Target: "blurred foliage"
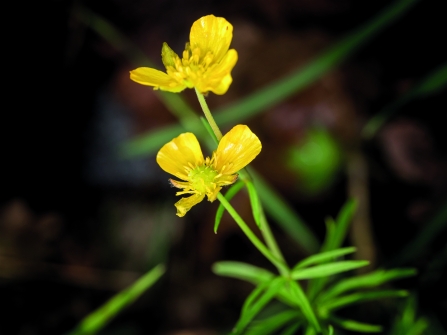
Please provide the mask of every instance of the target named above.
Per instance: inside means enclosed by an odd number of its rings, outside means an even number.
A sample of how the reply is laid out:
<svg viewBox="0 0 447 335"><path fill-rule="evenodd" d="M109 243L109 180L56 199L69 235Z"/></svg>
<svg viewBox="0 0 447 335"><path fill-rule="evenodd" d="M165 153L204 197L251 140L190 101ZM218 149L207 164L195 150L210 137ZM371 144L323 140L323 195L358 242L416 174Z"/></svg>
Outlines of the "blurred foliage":
<svg viewBox="0 0 447 335"><path fill-rule="evenodd" d="M331 186L337 173L340 169L342 160L340 148L329 132L323 129L308 130L306 135L299 144L290 148L286 158L286 166L296 173L299 181L297 187L299 191L313 195L320 193Z"/></svg>

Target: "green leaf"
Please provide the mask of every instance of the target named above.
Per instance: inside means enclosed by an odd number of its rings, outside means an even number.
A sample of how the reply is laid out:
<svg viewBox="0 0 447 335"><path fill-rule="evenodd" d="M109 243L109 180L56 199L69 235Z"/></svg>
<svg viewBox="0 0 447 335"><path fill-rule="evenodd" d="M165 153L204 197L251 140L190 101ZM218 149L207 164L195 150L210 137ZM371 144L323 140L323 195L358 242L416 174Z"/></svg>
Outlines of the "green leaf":
<svg viewBox="0 0 447 335"><path fill-rule="evenodd" d="M271 280L276 276L269 271L246 263L241 262L227 261L223 261L221 262L217 262L213 264L212 271L216 274L222 276L230 277L240 279L258 285Z"/></svg>
<svg viewBox="0 0 447 335"><path fill-rule="evenodd" d="M299 315L298 315L297 311L291 310L287 310L278 313L268 318L261 320L254 321L252 325L247 328L245 335L269 335L274 333L281 328L292 321L297 319ZM293 326L297 326L295 323Z"/></svg>
<svg viewBox="0 0 447 335"><path fill-rule="evenodd" d="M304 335L317 335L317 334L314 328L309 325L307 325L307 327L305 331Z"/></svg>
<svg viewBox="0 0 447 335"><path fill-rule="evenodd" d="M321 248L321 252L329 251L336 249L340 247L344 240L349 227L350 222L352 218L357 207L357 202L353 199L347 200L339 212L339 213L335 222L331 217L326 218L326 235L325 240ZM309 286L308 293L310 298L313 299L323 288L327 282L328 278L326 277L321 277L310 281Z"/></svg>
<svg viewBox="0 0 447 335"><path fill-rule="evenodd" d="M236 184L232 185L229 189L225 194L225 198L229 201L243 188L244 184L242 181L238 181ZM218 227L219 227L225 208L221 203L220 203L216 213L214 228L214 233L217 234Z"/></svg>
<svg viewBox="0 0 447 335"><path fill-rule="evenodd" d="M265 182L263 178L251 168L248 169L252 177L263 207L266 211L281 227L288 235L298 242L301 247L309 253L313 253L317 251L319 247L319 242L313 233L300 217L274 189Z"/></svg>
<svg viewBox="0 0 447 335"><path fill-rule="evenodd" d="M358 322L358 321L339 318L333 317L331 317L330 320L341 327L348 330L366 333L375 333L380 332L382 331L382 327L378 325L374 325L365 323Z"/></svg>
<svg viewBox="0 0 447 335"><path fill-rule="evenodd" d="M246 300L243 307L242 311L241 316L234 328L232 333L236 334L240 334L245 328L260 311L275 297L278 291L283 285L286 280L282 277L277 277L269 282L263 284L253 291Z"/></svg>
<svg viewBox="0 0 447 335"><path fill-rule="evenodd" d="M391 331L389 335L421 335L425 333L430 334L441 334L441 332L433 332L426 331L429 325L428 319L422 317L417 319L416 315L416 311L417 305L415 294L409 296L405 303L401 309L400 315L396 318Z"/></svg>
<svg viewBox="0 0 447 335"><path fill-rule="evenodd" d="M365 292L361 292L339 297L333 300L324 302L320 304L321 308L333 311L342 308L346 306L367 301L388 298L400 297L404 297L408 296L408 292L404 290L379 290L381 291Z"/></svg>
<svg viewBox="0 0 447 335"><path fill-rule="evenodd" d="M227 261L223 261L214 263L212 270L217 275L229 277L238 279L246 281L251 283L255 285L259 285L271 281L275 276L272 272L246 263L241 262ZM278 293L278 299L290 306L296 307L296 303L291 297L289 291L282 287Z"/></svg>
<svg viewBox="0 0 447 335"><path fill-rule="evenodd" d="M340 211L335 221L335 230L331 239L326 241L323 246L321 251L327 251L339 248L342 244L346 236L348 229L358 205L357 201L353 199L349 199L344 205Z"/></svg>
<svg viewBox="0 0 447 335"><path fill-rule="evenodd" d="M262 229L261 224L261 213L262 211L260 201L256 190L252 182L247 180L246 185L249 196L252 209L252 213L255 221L257 225L260 229Z"/></svg>
<svg viewBox="0 0 447 335"><path fill-rule="evenodd" d="M298 332L297 331L301 325L302 324L299 323L292 325L285 329L281 334L282 335L294 335Z"/></svg>
<svg viewBox="0 0 447 335"><path fill-rule="evenodd" d="M242 315L246 314L249 311L253 304L259 297L272 283L276 278L275 278L270 281L264 282L258 285L246 299L242 307L241 314Z"/></svg>
<svg viewBox="0 0 447 335"><path fill-rule="evenodd" d="M407 277L414 276L417 270L408 268L406 269L378 270L364 275L358 276L351 278L344 279L340 281L321 295L321 299L327 299L338 295L342 293L356 289L376 287L386 282L387 282Z"/></svg>
<svg viewBox="0 0 447 335"><path fill-rule="evenodd" d="M297 269L291 272L291 278L298 280L316 278L322 277L326 277L343 272L366 266L370 263L367 261L340 261L327 264L320 265L309 268L301 269Z"/></svg>
<svg viewBox="0 0 447 335"><path fill-rule="evenodd" d="M322 127L314 127L308 130L298 144L288 146L285 156L285 164L289 171L294 172L299 178L297 185L299 192L308 195L314 196L321 193L332 185L341 167L342 160L341 153L341 149L334 137L330 134L328 130Z"/></svg>
<svg viewBox="0 0 447 335"><path fill-rule="evenodd" d="M316 264L328 261L330 261L341 256L343 256L347 254L353 253L357 250L356 249L355 247L347 247L345 248L337 249L330 251L325 252L316 254L306 258L298 263L292 270L292 272L299 269L306 267L310 265Z"/></svg>
<svg viewBox="0 0 447 335"><path fill-rule="evenodd" d="M120 312L126 307L131 304L142 294L148 289L165 273L165 266L161 264L151 270L139 279L132 285L126 289L118 293L103 305L83 319L79 325L71 332L68 334L75 335L94 334L103 328L106 324L112 320L114 316Z"/></svg>
<svg viewBox="0 0 447 335"><path fill-rule="evenodd" d="M316 316L308 299L299 285L299 284L292 280L291 280L286 283L289 284L289 290L291 297L295 300L296 304L300 307L303 314L306 318L309 323L316 329L314 330L320 331L321 329L320 325Z"/></svg>
<svg viewBox="0 0 447 335"><path fill-rule="evenodd" d="M431 73L425 78L416 86L415 90L415 94L423 96L430 94L436 93L440 91L446 87L447 83L447 62Z"/></svg>

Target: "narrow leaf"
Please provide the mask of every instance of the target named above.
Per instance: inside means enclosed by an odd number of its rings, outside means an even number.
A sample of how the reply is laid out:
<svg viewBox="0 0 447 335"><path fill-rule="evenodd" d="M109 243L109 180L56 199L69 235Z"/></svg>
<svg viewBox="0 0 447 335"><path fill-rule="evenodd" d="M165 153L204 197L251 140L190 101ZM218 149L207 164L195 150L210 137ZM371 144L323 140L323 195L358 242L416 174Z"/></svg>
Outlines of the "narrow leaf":
<svg viewBox="0 0 447 335"><path fill-rule="evenodd" d="M382 291L364 292L356 293L344 296L338 297L334 300L328 301L320 305L324 308L331 311L339 309L345 307L345 306L372 300L376 300L386 298L400 297L404 297L408 296L408 292L404 290L380 290Z"/></svg>
<svg viewBox="0 0 447 335"><path fill-rule="evenodd" d="M250 181L249 180L246 184L249 196L252 209L252 213L255 221L257 225L260 229L262 229L261 224L261 210L262 212L260 201L256 190L252 182Z"/></svg>
<svg viewBox="0 0 447 335"><path fill-rule="evenodd" d="M249 311L253 304L256 299L258 299L261 294L265 291L274 279L272 279L272 281L270 281L264 282L258 285L250 294L246 299L242 307L241 311L241 315L245 314Z"/></svg>
<svg viewBox="0 0 447 335"><path fill-rule="evenodd" d="M316 264L332 260L336 258L347 254L353 253L357 250L356 249L355 247L349 247L345 248L337 249L334 250L316 254L309 257L308 257L300 262L293 268L292 272L299 269L306 267L310 265Z"/></svg>
<svg viewBox="0 0 447 335"><path fill-rule="evenodd" d="M362 267L366 266L370 263L367 261L340 261L327 264L320 265L309 268L301 269L296 269L291 273L291 277L296 280L309 279L313 278L326 277L339 273L351 270Z"/></svg>
<svg viewBox="0 0 447 335"><path fill-rule="evenodd" d="M300 323L296 323L296 324L290 326L284 330L281 334L282 335L294 335L298 332L297 331L301 325Z"/></svg>
<svg viewBox="0 0 447 335"><path fill-rule="evenodd" d="M364 333L375 333L380 332L382 331L382 327L378 325L374 325L360 322L353 320L344 319L340 318L332 317L329 319L334 323L345 329Z"/></svg>
<svg viewBox="0 0 447 335"><path fill-rule="evenodd" d="M327 290L321 297L323 299L327 299L338 295L342 293L356 289L364 288L368 288L375 287L387 282L407 277L414 276L416 273L416 269L405 269L379 270L363 275L350 278L344 279L340 281L336 284Z"/></svg>
<svg viewBox="0 0 447 335"><path fill-rule="evenodd" d="M263 207L266 211L281 227L289 236L299 243L299 244L306 252L311 253L317 252L319 247L319 243L316 237L306 224L300 217L280 195L257 173L251 168L249 168L250 175L252 176L256 189L258 192Z"/></svg>
<svg viewBox="0 0 447 335"><path fill-rule="evenodd" d="M161 264L151 270L139 279L131 286L118 293L103 305L83 319L79 325L70 333L70 335L93 334L97 333L100 330L109 322L113 319L115 315L122 311L126 307L131 304L142 294L148 289L165 273L165 266Z"/></svg>
<svg viewBox="0 0 447 335"><path fill-rule="evenodd" d="M337 216L335 223L335 229L333 237L329 242L325 249L321 251L327 251L339 248L342 244L345 238L347 233L354 214L356 210L358 205L356 200L350 199L344 205Z"/></svg>
<svg viewBox="0 0 447 335"><path fill-rule="evenodd" d="M245 335L269 335L274 333L278 330L283 327L288 323L298 318L298 312L291 310L287 310L278 313L268 318L261 320L253 322L253 325L248 328Z"/></svg>
<svg viewBox="0 0 447 335"><path fill-rule="evenodd" d="M299 307L300 307L303 314L306 318L309 323L316 329L314 330L320 331L321 329L317 318L315 314L309 301L301 288L295 281L292 280L288 282L290 290L290 293L295 300Z"/></svg>
<svg viewBox="0 0 447 335"><path fill-rule="evenodd" d="M275 276L274 274L267 270L246 263L240 262L227 261L218 262L213 264L212 271L217 275L235 278L247 281L256 285L272 280Z"/></svg>
<svg viewBox="0 0 447 335"><path fill-rule="evenodd" d="M275 297L279 289L283 286L285 279L282 277L277 277L261 288L261 290L254 290L252 295L248 296L249 303L245 304L242 314L236 325L233 329L233 334L240 334L245 328L260 311ZM263 294L259 291L263 291L265 288L265 292Z"/></svg>

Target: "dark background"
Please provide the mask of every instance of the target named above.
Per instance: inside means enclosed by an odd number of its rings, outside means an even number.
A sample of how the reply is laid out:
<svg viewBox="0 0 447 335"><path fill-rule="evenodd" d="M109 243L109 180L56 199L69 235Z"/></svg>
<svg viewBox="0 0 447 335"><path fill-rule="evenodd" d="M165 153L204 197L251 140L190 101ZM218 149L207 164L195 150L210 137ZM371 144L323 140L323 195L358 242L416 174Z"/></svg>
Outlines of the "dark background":
<svg viewBox="0 0 447 335"><path fill-rule="evenodd" d="M154 162L154 156L122 161L116 155L117 145L134 136L177 121L158 101L152 91L128 80L128 71L135 67L125 56L82 22L76 14L81 5L106 19L138 46L162 69L159 54L164 40L180 54L193 21L209 13L224 17L235 26L233 46L238 51L239 61L233 72L233 85L225 96L208 96L211 109L237 100L311 60L339 39L372 18L391 2L385 1L261 1L115 1L50 1L22 5L10 12L15 21L7 30L5 55L13 59L4 63L8 77L4 111L6 115L3 164L4 168L0 207L0 287L3 318L0 328L2 334L59 334L69 331L83 317L160 261L166 262L168 271L161 281L114 321L104 333L149 334L178 334L183 330L196 334L209 334L230 329L237 319L243 301L252 288L247 284L215 276L209 269L214 261L234 259L269 267L227 217L218 235L212 233L213 216L218 205L205 202L197 206L182 220L175 217L174 192L167 184L167 176ZM360 139L360 130L367 120L407 91L422 78L445 62L445 21L440 1L420 1L393 24L363 47L341 66L307 89L263 114L246 121L263 141L263 153L253 164L286 198L320 238L324 238L324 217L336 214L347 198L346 156L353 151L361 154L368 166L368 183L364 185L370 198L370 216L375 247L375 266L382 266L425 228L430 219L445 205L447 179L446 114L445 91L406 104L370 142ZM306 131L316 124L326 128L341 148L341 162L329 182L311 194L302 191L303 176L287 168L282 154L305 138ZM445 228L418 256L401 265L417 267L422 275L401 284L419 295L420 312L441 317L447 313L446 299L442 283L446 281L445 258L440 258L442 266L433 273L430 266L445 246ZM293 263L305 256L304 252L274 224L274 230L288 260ZM247 199L241 197L237 202L241 213L247 215ZM181 94L198 110L192 90Z"/></svg>

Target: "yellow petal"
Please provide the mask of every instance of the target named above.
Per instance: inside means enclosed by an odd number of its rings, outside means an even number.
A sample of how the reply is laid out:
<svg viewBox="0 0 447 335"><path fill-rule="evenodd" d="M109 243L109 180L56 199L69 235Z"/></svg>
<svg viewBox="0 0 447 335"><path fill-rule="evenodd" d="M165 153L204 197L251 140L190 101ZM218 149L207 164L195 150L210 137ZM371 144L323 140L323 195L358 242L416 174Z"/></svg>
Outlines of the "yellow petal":
<svg viewBox="0 0 447 335"><path fill-rule="evenodd" d="M134 81L143 85L149 86L153 86L155 89L159 89L172 92L179 92L185 89L185 85L180 84L167 74L161 71L151 68L141 67L134 70L130 71L130 79Z"/></svg>
<svg viewBox="0 0 447 335"><path fill-rule="evenodd" d="M237 125L230 130L221 140L215 153L215 161L214 166L217 172L227 175L235 173L247 165L260 153L262 146L260 141L256 135L245 125Z"/></svg>
<svg viewBox="0 0 447 335"><path fill-rule="evenodd" d="M235 65L238 59L238 55L235 49L230 49L227 53L221 61L221 62L208 70L205 77L197 85L198 90L202 93L206 92L211 91L216 94L221 95L226 93L228 89L232 82L231 72Z"/></svg>
<svg viewBox="0 0 447 335"><path fill-rule="evenodd" d="M204 161L203 155L199 144L194 134L190 133L183 133L162 147L158 153L156 159L157 162L163 170L183 180L188 180L188 171L197 165L203 165Z"/></svg>
<svg viewBox="0 0 447 335"><path fill-rule="evenodd" d="M214 62L219 62L224 56L229 48L232 38L233 26L223 18L212 15L209 15L202 17L193 23L190 33L190 44L192 49L199 47L202 52L201 55L202 57L209 51L214 54Z"/></svg>
<svg viewBox="0 0 447 335"><path fill-rule="evenodd" d="M193 194L192 196L184 198L181 198L175 205L177 209L177 211L176 215L180 217L183 217L191 208L193 206L197 204L203 200L205 196L205 194Z"/></svg>

